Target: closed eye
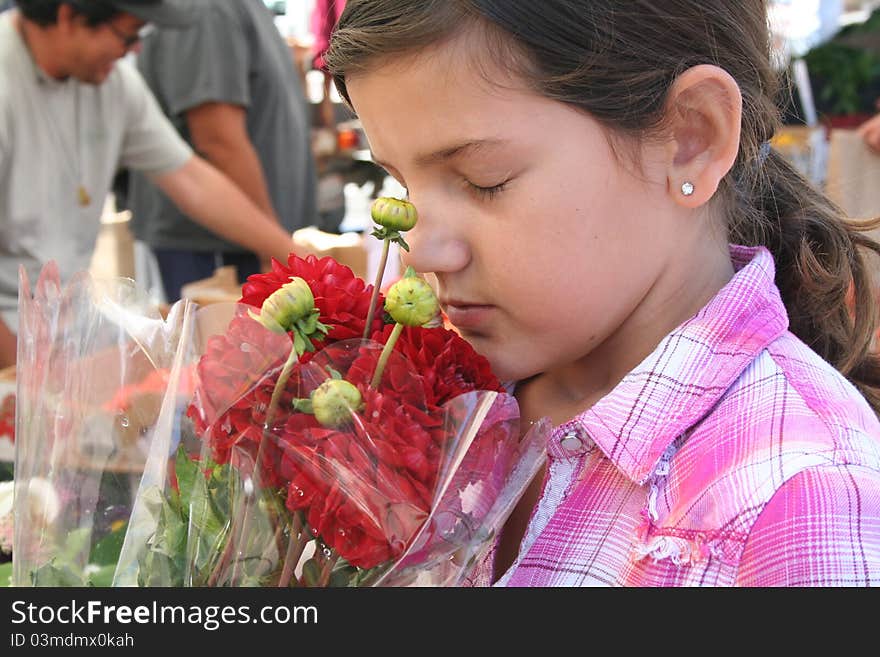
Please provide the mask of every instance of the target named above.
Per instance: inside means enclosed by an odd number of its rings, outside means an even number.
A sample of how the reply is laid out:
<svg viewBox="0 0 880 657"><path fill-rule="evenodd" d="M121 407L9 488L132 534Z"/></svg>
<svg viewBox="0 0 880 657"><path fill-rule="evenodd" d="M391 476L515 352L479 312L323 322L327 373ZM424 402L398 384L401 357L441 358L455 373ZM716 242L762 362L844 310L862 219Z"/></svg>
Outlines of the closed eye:
<svg viewBox="0 0 880 657"><path fill-rule="evenodd" d="M492 186L480 186L468 181L466 182L469 189L479 197L488 200L490 200L496 196L506 188L510 181L509 179Z"/></svg>

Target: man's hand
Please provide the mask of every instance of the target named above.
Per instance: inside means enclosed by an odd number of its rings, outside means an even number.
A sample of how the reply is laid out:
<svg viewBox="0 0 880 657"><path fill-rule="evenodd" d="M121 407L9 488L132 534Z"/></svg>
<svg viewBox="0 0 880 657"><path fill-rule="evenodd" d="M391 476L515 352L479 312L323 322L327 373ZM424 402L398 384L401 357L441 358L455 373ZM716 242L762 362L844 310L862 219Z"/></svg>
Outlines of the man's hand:
<svg viewBox="0 0 880 657"><path fill-rule="evenodd" d="M871 149L880 154L880 114L877 114L859 127L857 132Z"/></svg>

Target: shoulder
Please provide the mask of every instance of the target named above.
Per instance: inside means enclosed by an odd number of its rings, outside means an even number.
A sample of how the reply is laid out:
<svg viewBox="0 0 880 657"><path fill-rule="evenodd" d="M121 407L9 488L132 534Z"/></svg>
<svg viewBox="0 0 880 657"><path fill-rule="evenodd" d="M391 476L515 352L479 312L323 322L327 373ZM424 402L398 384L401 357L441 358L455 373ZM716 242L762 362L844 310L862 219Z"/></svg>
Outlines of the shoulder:
<svg viewBox="0 0 880 657"><path fill-rule="evenodd" d="M0 84L0 91L12 89L11 85L14 77L20 74L23 59L20 55L20 46L15 34L13 26L8 14L0 14Z"/></svg>
<svg viewBox="0 0 880 657"><path fill-rule="evenodd" d="M149 88L134 62L128 58L123 58L117 62L107 79L98 88L99 102L105 107L113 108L114 114L122 109L123 115L117 122L121 126L137 120L148 110L150 104L155 102L152 92Z"/></svg>
<svg viewBox="0 0 880 657"><path fill-rule="evenodd" d="M737 433L748 432L756 438L768 432L777 434L778 439L807 441L817 449L843 449L848 441L859 435L868 436L873 444L880 440L880 420L863 396L842 374L790 332L785 331L757 354L725 391L710 416L711 422L740 427Z"/></svg>
<svg viewBox="0 0 880 657"><path fill-rule="evenodd" d="M702 538L724 562L735 563L744 547L747 536L767 504L790 481L805 472L823 468L858 468L868 482L880 482L880 422L866 401L844 377L788 331L759 353L725 392L712 410L681 437L681 444L672 457L668 475L652 483L663 490L665 501L658 516L655 530L669 535L687 531ZM866 483L879 496L880 492L875 483Z"/></svg>
<svg viewBox="0 0 880 657"><path fill-rule="evenodd" d="M203 4L195 15L191 24L184 29L168 29L160 30L159 34L166 40L183 40L190 39L197 35L217 29L226 30L232 29L242 23L247 15L242 6L248 4L239 2L208 2Z"/></svg>
<svg viewBox="0 0 880 657"><path fill-rule="evenodd" d="M150 93L141 73L137 69L135 62L127 58L123 58L118 61L101 87L105 95L128 98L132 95L137 96Z"/></svg>
<svg viewBox="0 0 880 657"><path fill-rule="evenodd" d="M179 66L209 66L217 59L229 54L246 33L245 29L246 13L240 8L241 2L209 2L203 4L195 16L193 22L184 29L159 29L145 41L142 51L138 57L140 61L160 60L166 67Z"/></svg>
<svg viewBox="0 0 880 657"><path fill-rule="evenodd" d="M741 586L864 586L880 581L880 470L859 465L829 465L804 469L784 482L763 507L759 516L752 525L739 566L737 580Z"/></svg>
<svg viewBox="0 0 880 657"><path fill-rule="evenodd" d="M703 473L707 484L739 490L738 496L747 494L753 504L764 503L778 486L805 467L833 464L859 464L880 470L880 421L865 399L846 378L789 332L785 332L759 353L730 385L710 412L689 430L676 458ZM705 460L711 460L712 468L705 468Z"/></svg>

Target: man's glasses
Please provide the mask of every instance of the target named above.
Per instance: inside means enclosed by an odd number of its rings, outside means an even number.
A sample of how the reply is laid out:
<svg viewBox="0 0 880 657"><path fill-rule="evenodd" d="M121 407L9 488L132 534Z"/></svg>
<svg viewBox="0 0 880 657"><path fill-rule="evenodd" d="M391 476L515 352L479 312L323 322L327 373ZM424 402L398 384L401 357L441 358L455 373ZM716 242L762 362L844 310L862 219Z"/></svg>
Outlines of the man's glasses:
<svg viewBox="0 0 880 657"><path fill-rule="evenodd" d="M134 34L127 34L123 32L113 24L108 22L106 24L110 29L120 40L126 49L130 49L131 48L144 39L155 30L155 25L148 23L143 26Z"/></svg>

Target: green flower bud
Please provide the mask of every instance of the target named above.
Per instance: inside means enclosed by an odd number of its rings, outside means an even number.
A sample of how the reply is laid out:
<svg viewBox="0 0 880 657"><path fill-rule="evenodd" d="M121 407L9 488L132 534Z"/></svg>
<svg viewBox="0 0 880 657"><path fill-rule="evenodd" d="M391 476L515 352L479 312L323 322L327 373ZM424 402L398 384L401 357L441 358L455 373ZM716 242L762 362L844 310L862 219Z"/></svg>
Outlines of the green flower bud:
<svg viewBox="0 0 880 657"><path fill-rule="evenodd" d="M439 303L433 290L425 280L418 276L412 267L408 267L403 278L390 287L386 296L385 309L394 321L400 324L408 326L421 326L433 323L440 310Z"/></svg>
<svg viewBox="0 0 880 657"><path fill-rule="evenodd" d="M322 426L335 428L343 426L351 422L351 413L362 408L362 398L360 392L354 385L343 379L327 379L313 392L311 399L313 412L316 419Z"/></svg>
<svg viewBox="0 0 880 657"><path fill-rule="evenodd" d="M371 204L371 216L374 222L386 228L397 231L407 231L414 227L417 221L417 212L415 206L408 201L389 197L379 197Z"/></svg>
<svg viewBox="0 0 880 657"><path fill-rule="evenodd" d="M284 334L292 330L297 322L308 318L314 313L315 309L313 293L305 280L299 277L291 277L291 281L272 293L263 303L259 315L249 309L248 315L273 332Z"/></svg>

